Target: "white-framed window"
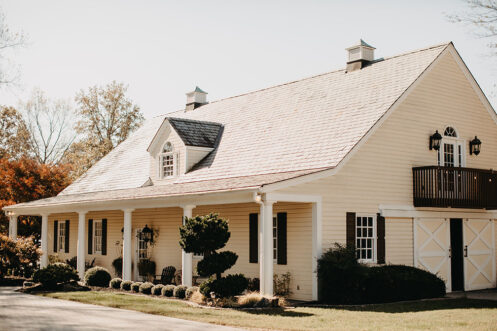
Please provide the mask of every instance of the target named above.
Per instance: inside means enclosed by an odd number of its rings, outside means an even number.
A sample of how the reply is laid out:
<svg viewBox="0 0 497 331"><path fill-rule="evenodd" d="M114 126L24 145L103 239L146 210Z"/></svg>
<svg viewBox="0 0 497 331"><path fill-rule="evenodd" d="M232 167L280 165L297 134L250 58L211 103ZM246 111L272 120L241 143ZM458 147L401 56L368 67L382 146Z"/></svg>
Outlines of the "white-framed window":
<svg viewBox="0 0 497 331"><path fill-rule="evenodd" d="M61 252L65 252L65 245L66 239L65 241L66 235L66 221L59 221L58 224L58 243L59 243L58 247L58 251Z"/></svg>
<svg viewBox="0 0 497 331"><path fill-rule="evenodd" d="M273 257L274 263L277 263L278 253L278 229L277 224L278 224L276 215L273 215Z"/></svg>
<svg viewBox="0 0 497 331"><path fill-rule="evenodd" d="M372 263L376 262L376 248L377 250L376 241L376 215L358 214L356 216L356 247L357 257L360 262L368 262Z"/></svg>
<svg viewBox="0 0 497 331"><path fill-rule="evenodd" d="M173 147L171 143L170 142L166 142L163 147L162 150L160 157L160 177L163 178L171 177L175 176L176 172L176 164L175 155L173 151Z"/></svg>
<svg viewBox="0 0 497 331"><path fill-rule="evenodd" d="M102 220L94 220L93 223L93 254L102 254L102 226Z"/></svg>

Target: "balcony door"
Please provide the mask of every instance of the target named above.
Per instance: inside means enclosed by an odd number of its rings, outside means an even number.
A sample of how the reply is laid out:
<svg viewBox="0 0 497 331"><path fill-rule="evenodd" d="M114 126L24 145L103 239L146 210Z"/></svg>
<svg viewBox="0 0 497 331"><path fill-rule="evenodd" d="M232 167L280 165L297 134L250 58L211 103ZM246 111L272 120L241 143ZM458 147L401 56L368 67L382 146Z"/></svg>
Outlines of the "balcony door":
<svg viewBox="0 0 497 331"><path fill-rule="evenodd" d="M447 127L444 132L444 135L442 139L441 147L439 151L438 160L439 165L452 168L463 167L465 166L465 147L464 140L459 139L455 129L451 127ZM445 169L439 178L440 180L439 185L439 189L446 193L447 197L453 197L454 193L461 191L462 181L460 172L455 169L451 170Z"/></svg>

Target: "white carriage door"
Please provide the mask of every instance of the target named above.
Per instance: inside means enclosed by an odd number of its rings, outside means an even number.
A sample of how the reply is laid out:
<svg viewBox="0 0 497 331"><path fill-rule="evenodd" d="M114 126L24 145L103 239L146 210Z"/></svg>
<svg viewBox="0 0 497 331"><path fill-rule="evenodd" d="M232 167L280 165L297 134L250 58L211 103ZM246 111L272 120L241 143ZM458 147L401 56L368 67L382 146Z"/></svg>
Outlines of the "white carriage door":
<svg viewBox="0 0 497 331"><path fill-rule="evenodd" d="M463 221L464 249L465 290L474 290L496 287L496 267L494 225L494 221L487 219L468 219Z"/></svg>
<svg viewBox="0 0 497 331"><path fill-rule="evenodd" d="M439 218L416 218L414 221L414 265L419 268L424 269L442 278L446 283L447 291L451 291L451 280L450 242L450 224L448 220Z"/></svg>

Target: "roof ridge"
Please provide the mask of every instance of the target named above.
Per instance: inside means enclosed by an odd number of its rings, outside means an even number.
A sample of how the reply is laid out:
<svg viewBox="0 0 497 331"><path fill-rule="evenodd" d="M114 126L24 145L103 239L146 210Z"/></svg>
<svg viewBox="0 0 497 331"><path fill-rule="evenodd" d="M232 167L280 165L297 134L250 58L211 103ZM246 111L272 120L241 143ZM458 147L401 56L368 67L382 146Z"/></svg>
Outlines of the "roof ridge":
<svg viewBox="0 0 497 331"><path fill-rule="evenodd" d="M342 68L327 72L310 76L295 80L263 88L251 91L228 97L212 101L207 104L206 105L223 101L255 93L292 84L303 81L312 79L346 70L346 68ZM399 57L408 55L448 45L453 43L451 41L437 44L426 47L413 50L395 55L374 60L374 63L376 63L392 59ZM185 110L179 110L171 112L162 114L155 117L164 117L168 114L177 113L184 111ZM201 106L197 109L199 110L203 107Z"/></svg>

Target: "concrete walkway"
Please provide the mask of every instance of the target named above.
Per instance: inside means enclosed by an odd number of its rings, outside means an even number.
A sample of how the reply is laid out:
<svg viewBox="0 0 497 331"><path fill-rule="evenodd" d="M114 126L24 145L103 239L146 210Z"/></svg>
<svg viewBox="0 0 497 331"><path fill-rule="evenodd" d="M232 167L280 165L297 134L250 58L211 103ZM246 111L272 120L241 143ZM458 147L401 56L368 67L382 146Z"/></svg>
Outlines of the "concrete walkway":
<svg viewBox="0 0 497 331"><path fill-rule="evenodd" d="M204 331L215 330L228 331L237 329L210 324L184 320L180 319L148 314L139 312L80 303L37 296L15 292L15 287L0 287L0 330L124 330L181 330Z"/></svg>

